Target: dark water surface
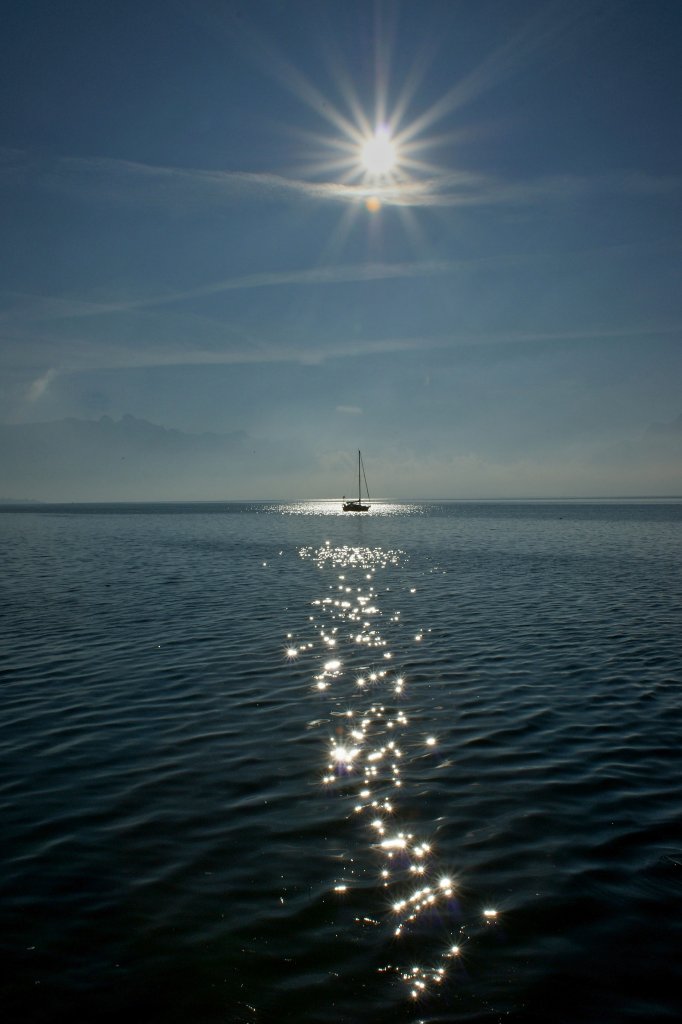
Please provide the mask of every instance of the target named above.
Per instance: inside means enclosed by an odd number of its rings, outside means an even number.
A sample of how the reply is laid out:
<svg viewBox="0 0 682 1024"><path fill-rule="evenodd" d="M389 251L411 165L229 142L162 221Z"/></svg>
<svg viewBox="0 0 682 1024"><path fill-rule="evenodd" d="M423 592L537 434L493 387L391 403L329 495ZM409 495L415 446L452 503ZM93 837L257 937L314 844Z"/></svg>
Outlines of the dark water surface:
<svg viewBox="0 0 682 1024"><path fill-rule="evenodd" d="M236 1022L558 1022L675 1021L682 1015L682 503L377 504L368 515L336 515L336 505L143 505L6 507L0 515L2 553L0 767L3 1020L35 1023L59 1021Z"/></svg>

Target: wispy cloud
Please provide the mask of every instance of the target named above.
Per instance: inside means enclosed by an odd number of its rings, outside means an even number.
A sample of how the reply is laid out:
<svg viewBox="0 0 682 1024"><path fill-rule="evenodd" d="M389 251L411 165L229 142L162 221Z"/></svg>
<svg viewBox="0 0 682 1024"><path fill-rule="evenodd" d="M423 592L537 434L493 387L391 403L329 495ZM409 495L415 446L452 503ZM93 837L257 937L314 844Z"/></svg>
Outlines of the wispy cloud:
<svg viewBox="0 0 682 1024"><path fill-rule="evenodd" d="M53 379L57 376L57 369L51 368L30 383L27 392L27 397L30 403L36 402L44 395Z"/></svg>
<svg viewBox="0 0 682 1024"><path fill-rule="evenodd" d="M218 171L151 165L121 160L62 158L49 162L39 161L13 151L5 161L0 161L0 173L5 182L76 193L81 199L100 202L119 202L190 207L196 204L229 204L246 201L328 202L358 205L375 196L385 207L438 207L516 205L573 200L585 195L605 192L643 195L677 193L682 187L682 178L675 176L657 176L626 170L595 176L565 175L510 181L479 173L455 171L376 186L314 181L271 173Z"/></svg>
<svg viewBox="0 0 682 1024"><path fill-rule="evenodd" d="M362 415L362 410L359 406L345 405L336 405L336 411L343 414L353 416Z"/></svg>
<svg viewBox="0 0 682 1024"><path fill-rule="evenodd" d="M342 338L326 342L322 347L318 342L290 343L278 338L270 340L260 338L257 343L237 339L228 346L208 347L197 341L190 347L184 342L153 345L141 343L131 347L103 341L94 346L87 336L56 339L47 335L22 342L27 365L51 361L53 366L32 380L27 391L33 401L42 396L57 374L166 367L293 364L318 365L340 360L464 348L524 345L550 346L564 342L613 343L633 338L650 339L682 334L682 325L639 324L609 328L583 328L529 332L517 331L481 333L462 331L445 334L350 339ZM352 406L339 406L337 411L346 415L357 415L363 411ZM59 363L55 362L55 346L59 348ZM31 353L25 353L30 344Z"/></svg>
<svg viewBox="0 0 682 1024"><path fill-rule="evenodd" d="M448 275L463 265L463 261L426 260L419 262L413 261L389 263L383 262L331 265L291 271L264 272L235 276L189 289L160 294L152 294L111 302L101 302L27 295L13 295L16 305L0 315L0 320L19 318L32 321L82 318L157 307L231 291L287 286L319 286L407 278L421 278Z"/></svg>

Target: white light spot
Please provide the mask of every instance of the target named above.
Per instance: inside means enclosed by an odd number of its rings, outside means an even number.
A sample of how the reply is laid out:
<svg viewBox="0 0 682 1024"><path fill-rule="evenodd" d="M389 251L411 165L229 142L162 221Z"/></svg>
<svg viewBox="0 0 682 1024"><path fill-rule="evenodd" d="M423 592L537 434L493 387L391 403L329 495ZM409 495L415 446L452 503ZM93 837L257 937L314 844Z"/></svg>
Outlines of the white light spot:
<svg viewBox="0 0 682 1024"><path fill-rule="evenodd" d="M381 842L381 846L385 849L405 849L407 845L406 839L401 836L385 839Z"/></svg>

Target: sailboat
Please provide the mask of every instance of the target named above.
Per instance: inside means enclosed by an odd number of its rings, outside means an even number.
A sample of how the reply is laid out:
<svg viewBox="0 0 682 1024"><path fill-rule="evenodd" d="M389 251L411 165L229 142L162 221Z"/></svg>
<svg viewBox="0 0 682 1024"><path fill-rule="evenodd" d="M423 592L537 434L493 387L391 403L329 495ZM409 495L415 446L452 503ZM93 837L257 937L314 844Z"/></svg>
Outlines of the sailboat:
<svg viewBox="0 0 682 1024"><path fill-rule="evenodd" d="M364 479L365 487L365 491L367 495L367 501L369 501L369 495L365 473L360 450L358 450L358 500L346 500L344 495L343 504L343 512L365 512L369 510L370 504L364 504L362 500L362 496L361 479Z"/></svg>

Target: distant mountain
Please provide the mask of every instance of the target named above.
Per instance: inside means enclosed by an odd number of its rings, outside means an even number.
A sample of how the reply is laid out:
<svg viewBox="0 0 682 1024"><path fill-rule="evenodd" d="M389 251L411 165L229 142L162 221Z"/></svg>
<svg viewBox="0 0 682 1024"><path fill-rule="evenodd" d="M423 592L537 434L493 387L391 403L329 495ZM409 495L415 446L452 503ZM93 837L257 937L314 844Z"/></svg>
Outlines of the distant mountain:
<svg viewBox="0 0 682 1024"><path fill-rule="evenodd" d="M191 434L168 428L125 414L119 421L103 415L99 420L66 419L50 422L19 424L0 424L0 479L3 492L44 500L224 499L257 493L273 471L295 470L300 462L291 445L254 438L245 432Z"/></svg>

